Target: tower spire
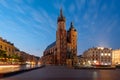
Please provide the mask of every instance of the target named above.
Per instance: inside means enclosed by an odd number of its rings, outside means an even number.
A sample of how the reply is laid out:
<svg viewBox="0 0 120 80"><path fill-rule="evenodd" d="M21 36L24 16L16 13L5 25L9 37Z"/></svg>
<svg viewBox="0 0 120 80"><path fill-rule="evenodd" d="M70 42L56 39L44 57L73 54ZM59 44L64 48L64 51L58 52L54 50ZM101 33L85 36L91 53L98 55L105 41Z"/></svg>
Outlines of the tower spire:
<svg viewBox="0 0 120 80"><path fill-rule="evenodd" d="M60 10L60 14L58 18L58 23L60 21L64 21L65 23L65 18L63 14L62 7Z"/></svg>
<svg viewBox="0 0 120 80"><path fill-rule="evenodd" d="M71 22L71 28L75 27L73 26L73 22Z"/></svg>
<svg viewBox="0 0 120 80"><path fill-rule="evenodd" d="M76 31L76 29L74 27L73 22L71 22L69 30L73 30Z"/></svg>
<svg viewBox="0 0 120 80"><path fill-rule="evenodd" d="M62 7L60 10L60 17L63 17Z"/></svg>

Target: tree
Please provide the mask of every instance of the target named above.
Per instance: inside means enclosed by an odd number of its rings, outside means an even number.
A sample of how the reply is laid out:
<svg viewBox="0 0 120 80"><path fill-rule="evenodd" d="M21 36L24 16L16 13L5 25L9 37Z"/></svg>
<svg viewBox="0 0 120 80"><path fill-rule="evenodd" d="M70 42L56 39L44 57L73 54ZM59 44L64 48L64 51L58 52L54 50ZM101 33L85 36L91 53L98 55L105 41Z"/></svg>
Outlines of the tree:
<svg viewBox="0 0 120 80"><path fill-rule="evenodd" d="M0 60L4 61L6 61L7 56L6 51L0 50ZM4 57L4 60L3 59Z"/></svg>
<svg viewBox="0 0 120 80"><path fill-rule="evenodd" d="M0 58L4 58L8 55L6 55L6 51L0 50Z"/></svg>

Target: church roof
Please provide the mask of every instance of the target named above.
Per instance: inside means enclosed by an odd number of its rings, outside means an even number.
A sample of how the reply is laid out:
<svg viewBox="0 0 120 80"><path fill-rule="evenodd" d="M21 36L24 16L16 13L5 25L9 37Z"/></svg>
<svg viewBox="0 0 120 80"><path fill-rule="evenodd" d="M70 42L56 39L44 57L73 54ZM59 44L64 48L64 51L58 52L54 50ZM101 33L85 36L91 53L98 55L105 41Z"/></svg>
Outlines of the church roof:
<svg viewBox="0 0 120 80"><path fill-rule="evenodd" d="M44 50L47 50L55 46L56 45L56 41L47 46L48 47Z"/></svg>

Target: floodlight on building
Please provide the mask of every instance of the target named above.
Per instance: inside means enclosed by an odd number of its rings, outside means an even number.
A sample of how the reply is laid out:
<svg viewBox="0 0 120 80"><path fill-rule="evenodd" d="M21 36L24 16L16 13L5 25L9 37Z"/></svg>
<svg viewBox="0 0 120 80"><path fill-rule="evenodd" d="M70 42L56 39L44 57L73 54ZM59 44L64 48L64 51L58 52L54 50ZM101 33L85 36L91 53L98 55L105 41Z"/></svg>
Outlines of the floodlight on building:
<svg viewBox="0 0 120 80"><path fill-rule="evenodd" d="M105 48L103 47L96 47L99 49L103 50Z"/></svg>

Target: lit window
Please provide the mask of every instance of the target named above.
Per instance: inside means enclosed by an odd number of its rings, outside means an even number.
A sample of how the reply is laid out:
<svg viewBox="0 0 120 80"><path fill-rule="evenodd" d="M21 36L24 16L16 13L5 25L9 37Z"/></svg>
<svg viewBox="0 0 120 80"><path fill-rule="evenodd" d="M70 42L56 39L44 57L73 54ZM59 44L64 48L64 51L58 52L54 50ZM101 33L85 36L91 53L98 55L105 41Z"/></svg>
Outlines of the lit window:
<svg viewBox="0 0 120 80"><path fill-rule="evenodd" d="M104 65L109 65L106 63L104 63Z"/></svg>
<svg viewBox="0 0 120 80"><path fill-rule="evenodd" d="M105 57L107 54L108 53L105 53Z"/></svg>
<svg viewBox="0 0 120 80"><path fill-rule="evenodd" d="M101 53L101 56L103 56L103 53Z"/></svg>
<svg viewBox="0 0 120 80"><path fill-rule="evenodd" d="M108 55L109 56L111 56L110 52Z"/></svg>
<svg viewBox="0 0 120 80"><path fill-rule="evenodd" d="M105 63L101 62L101 66L102 65Z"/></svg>
<svg viewBox="0 0 120 80"><path fill-rule="evenodd" d="M109 65L111 65L110 61L108 64Z"/></svg>
<svg viewBox="0 0 120 80"><path fill-rule="evenodd" d="M95 63L98 61L94 60L94 64Z"/></svg>

